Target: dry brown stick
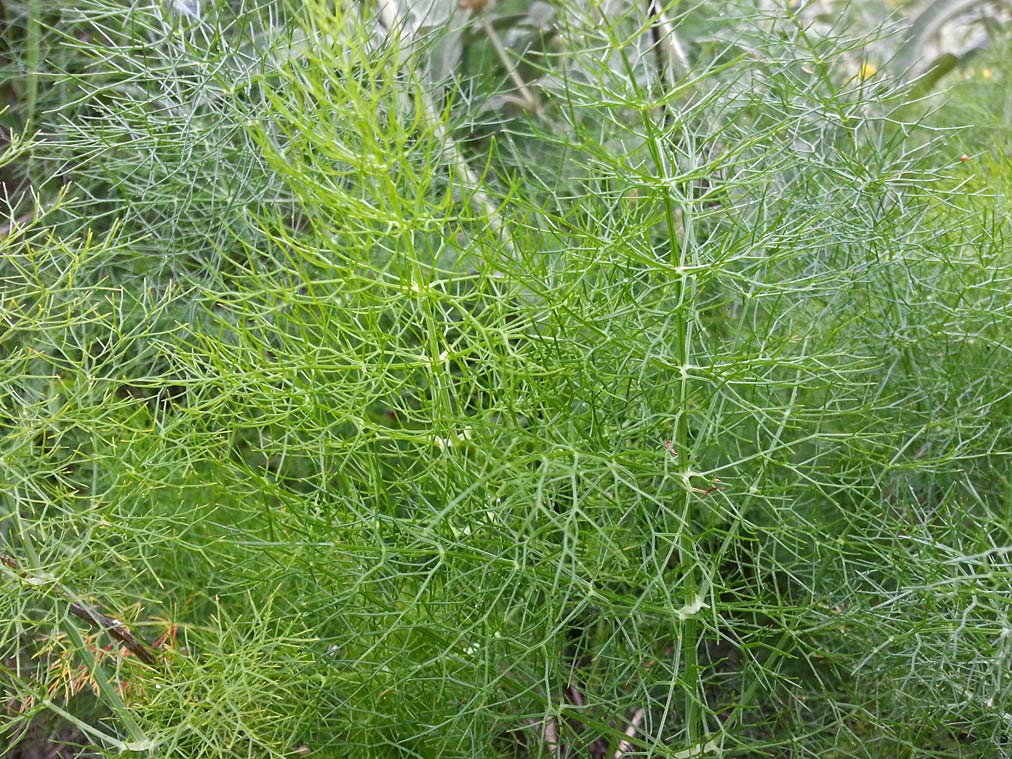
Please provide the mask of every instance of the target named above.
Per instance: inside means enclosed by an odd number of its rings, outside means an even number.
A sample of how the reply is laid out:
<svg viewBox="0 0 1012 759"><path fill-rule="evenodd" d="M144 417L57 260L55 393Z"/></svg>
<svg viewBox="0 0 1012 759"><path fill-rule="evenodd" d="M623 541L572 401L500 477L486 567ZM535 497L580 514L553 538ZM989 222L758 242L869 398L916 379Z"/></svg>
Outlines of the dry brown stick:
<svg viewBox="0 0 1012 759"><path fill-rule="evenodd" d="M575 685L569 685L568 692L574 705L578 707L583 707L585 704L585 699Z"/></svg>
<svg viewBox="0 0 1012 759"><path fill-rule="evenodd" d="M650 19L650 29L656 49L658 61L658 77L663 86L669 89L674 88L675 83L689 71L690 66L685 49L675 31L674 24L660 0L647 0L647 14Z"/></svg>
<svg viewBox="0 0 1012 759"><path fill-rule="evenodd" d="M511 58L499 36L484 14L480 14L477 19L480 27L487 37L508 75L513 82L524 104L525 110L530 113L537 113L539 109L539 102L521 76L515 63Z"/></svg>
<svg viewBox="0 0 1012 759"><path fill-rule="evenodd" d="M549 750L550 756L554 757L557 759L561 756L561 747L559 741L558 723L554 716L548 716L545 722L544 729L544 739Z"/></svg>
<svg viewBox="0 0 1012 759"><path fill-rule="evenodd" d="M638 708L633 714L629 723L624 732L625 738L621 740L614 755L614 759L620 759L633 748L631 741L635 736L639 726L643 721L646 711L642 708Z"/></svg>
<svg viewBox="0 0 1012 759"><path fill-rule="evenodd" d="M461 180L470 194L469 199L471 204L478 207L486 216L488 227L500 240L504 249L511 257L515 257L516 251L511 230L503 218L501 207L497 205L485 191L483 182L470 166L459 145L439 117L439 111L423 87L418 89L417 97L420 104L425 122L433 130L433 134L441 147L441 157L458 171ZM388 0L380 6L380 18L391 36L404 27L399 21L400 8L397 0Z"/></svg>
<svg viewBox="0 0 1012 759"><path fill-rule="evenodd" d="M139 659L146 664L154 666L157 662L157 658L153 649L142 641L138 640L124 623L103 613L94 607L82 603L76 600L73 594L61 587L56 586L58 591L69 603L69 610L73 615L99 629L105 631L118 640ZM0 562L14 572L23 579L28 579L27 575L20 567L17 561L5 553L0 553Z"/></svg>

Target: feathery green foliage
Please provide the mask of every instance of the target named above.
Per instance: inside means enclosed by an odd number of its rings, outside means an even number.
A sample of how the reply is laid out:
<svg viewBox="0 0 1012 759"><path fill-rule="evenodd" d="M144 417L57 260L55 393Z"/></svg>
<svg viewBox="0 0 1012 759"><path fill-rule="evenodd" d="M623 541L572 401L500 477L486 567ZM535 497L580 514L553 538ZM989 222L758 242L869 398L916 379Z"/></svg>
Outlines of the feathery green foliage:
<svg viewBox="0 0 1012 759"><path fill-rule="evenodd" d="M863 40L816 36L795 17L685 15L684 24L713 24L711 41L693 46L692 68L666 86L646 37L651 21L629 8L560 13L557 39L528 64L540 71L538 112L489 118L476 91L436 87L423 64L426 43L349 5L168 7L89 0L66 8L46 33L73 63L26 149L44 178L34 219L12 225L1 241L0 433L2 589L2 735L13 743L34 715L50 709L110 756L127 749L157 757L428 756L993 756L1009 746L1011 417L1006 199L966 185L975 169L925 132L891 121L904 89L858 73ZM149 667L70 613L70 603L94 604L158 647L158 664Z"/></svg>

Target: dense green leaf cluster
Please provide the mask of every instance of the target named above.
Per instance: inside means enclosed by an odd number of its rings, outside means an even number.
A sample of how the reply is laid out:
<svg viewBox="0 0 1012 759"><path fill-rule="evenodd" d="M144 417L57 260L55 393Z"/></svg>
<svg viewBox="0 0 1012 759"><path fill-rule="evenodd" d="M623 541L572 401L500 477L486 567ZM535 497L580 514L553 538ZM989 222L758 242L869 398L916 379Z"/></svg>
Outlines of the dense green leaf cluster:
<svg viewBox="0 0 1012 759"><path fill-rule="evenodd" d="M8 150L37 185L31 215L2 231L0 251L0 572L0 736L14 747L47 709L100 752L133 750L157 757L408 756L992 756L1008 747L1012 702L1008 677L1012 415L1007 205L971 172L1008 172L1007 160L963 162L939 137L893 120L905 88L859 70L863 40L817 36L796 17L695 10L671 22L704 29L685 57L659 66L649 40L659 17L603 6L578 19L561 9L551 39L524 63L538 107L489 119L488 78L434 85L427 70L430 41L355 7L310 2L301 8L136 4L125 14L103 0L84 0L50 27L68 64L37 132ZM155 667L119 650L107 628L82 622L80 608L100 608L158 647Z"/></svg>

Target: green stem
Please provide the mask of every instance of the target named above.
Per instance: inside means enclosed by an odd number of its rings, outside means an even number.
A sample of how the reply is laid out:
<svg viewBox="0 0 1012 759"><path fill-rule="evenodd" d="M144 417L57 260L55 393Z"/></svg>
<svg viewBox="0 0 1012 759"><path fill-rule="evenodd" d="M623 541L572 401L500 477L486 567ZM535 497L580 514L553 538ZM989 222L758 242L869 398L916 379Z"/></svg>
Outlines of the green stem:
<svg viewBox="0 0 1012 759"><path fill-rule="evenodd" d="M695 239L691 179L687 179L688 191L675 200L677 189L670 161L663 150L664 137L659 129L653 111L643 110L642 123L647 137L645 143L663 187L671 189L661 192L671 263L685 273L695 262ZM690 320L686 313L693 301L694 289L688 275L684 273L673 281L675 309L673 315L675 330L674 348L676 361L682 367L673 439L675 450L681 452L680 467L683 477L689 473L692 458L689 448L687 410L691 377L685 368L689 366L694 353ZM703 697L699 682L698 648L700 629L696 619L691 617L681 621L681 656L684 663L684 716L687 743L694 745L702 741L703 727L700 706ZM692 499L691 490L687 487L683 497L682 529L678 539L679 565L685 573L684 602L687 607L696 603L700 585L694 558L694 537L683 526L688 525ZM623 46L619 51L629 80L645 100L647 94L637 85L633 67ZM686 129L680 129L687 155L695 154L692 137Z"/></svg>
<svg viewBox="0 0 1012 759"><path fill-rule="evenodd" d="M38 97L38 86L41 60L41 5L40 0L30 0L27 7L25 59L26 76L25 81L25 132L29 134L36 121L36 109Z"/></svg>

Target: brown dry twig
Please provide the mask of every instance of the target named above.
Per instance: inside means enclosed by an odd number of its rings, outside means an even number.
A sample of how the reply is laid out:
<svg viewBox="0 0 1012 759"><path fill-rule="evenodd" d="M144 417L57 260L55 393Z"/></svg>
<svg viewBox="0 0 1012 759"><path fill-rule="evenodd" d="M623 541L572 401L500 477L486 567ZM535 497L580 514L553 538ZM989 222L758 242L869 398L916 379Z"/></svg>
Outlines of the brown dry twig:
<svg viewBox="0 0 1012 759"><path fill-rule="evenodd" d="M614 759L620 759L633 748L631 741L635 736L639 727L645 716L645 710L639 707L633 714L628 725L624 731L625 738L620 742L614 755Z"/></svg>
<svg viewBox="0 0 1012 759"><path fill-rule="evenodd" d="M124 623L103 613L94 607L76 600L76 596L63 588L56 586L59 592L69 603L70 613L100 630L104 630L117 640L140 660L146 664L153 666L159 661L153 649L134 635ZM0 553L0 563L14 572L19 578L27 580L29 576L22 570L15 559L4 553Z"/></svg>

